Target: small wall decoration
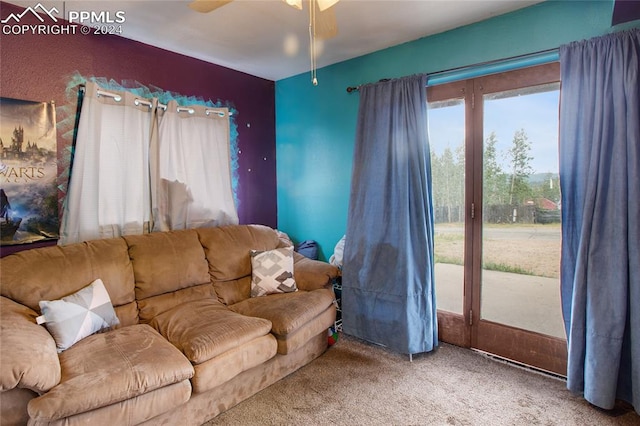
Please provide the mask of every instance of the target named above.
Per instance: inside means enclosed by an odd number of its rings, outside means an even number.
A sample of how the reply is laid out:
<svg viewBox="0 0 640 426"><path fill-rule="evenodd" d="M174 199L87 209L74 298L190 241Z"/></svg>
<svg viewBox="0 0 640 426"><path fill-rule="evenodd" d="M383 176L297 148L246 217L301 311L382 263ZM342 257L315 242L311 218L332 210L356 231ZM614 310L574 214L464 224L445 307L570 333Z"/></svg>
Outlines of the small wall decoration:
<svg viewBox="0 0 640 426"><path fill-rule="evenodd" d="M54 103L28 101L5 98L0 98L0 245L22 244L51 239L57 239L59 235L59 226L57 200L56 127L55 107Z"/></svg>

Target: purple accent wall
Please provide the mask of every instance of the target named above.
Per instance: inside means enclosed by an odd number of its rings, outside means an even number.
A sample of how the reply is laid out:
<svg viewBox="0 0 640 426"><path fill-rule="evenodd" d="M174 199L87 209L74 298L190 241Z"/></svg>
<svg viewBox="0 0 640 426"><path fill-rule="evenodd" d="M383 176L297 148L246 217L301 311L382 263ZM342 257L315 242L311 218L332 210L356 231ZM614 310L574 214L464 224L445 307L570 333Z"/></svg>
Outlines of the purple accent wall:
<svg viewBox="0 0 640 426"><path fill-rule="evenodd" d="M66 104L65 88L72 75L77 72L83 76L105 77L116 81L131 80L186 95L191 95L231 104L238 112L235 118L238 127L239 167L238 199L240 203L238 211L241 223L256 223L277 227L275 120L275 86L274 82L117 36L99 35L83 35L78 32L74 35L58 35L0 34L0 96L35 101L55 101L57 106ZM12 13L21 12L23 8L0 1L0 16L2 20ZM0 256L17 250L35 247L36 244L0 247ZM58 134L59 158L66 141ZM40 23L33 18L34 25Z"/></svg>
<svg viewBox="0 0 640 426"><path fill-rule="evenodd" d="M615 0L613 13L612 16L612 26L640 19L640 1L636 0Z"/></svg>

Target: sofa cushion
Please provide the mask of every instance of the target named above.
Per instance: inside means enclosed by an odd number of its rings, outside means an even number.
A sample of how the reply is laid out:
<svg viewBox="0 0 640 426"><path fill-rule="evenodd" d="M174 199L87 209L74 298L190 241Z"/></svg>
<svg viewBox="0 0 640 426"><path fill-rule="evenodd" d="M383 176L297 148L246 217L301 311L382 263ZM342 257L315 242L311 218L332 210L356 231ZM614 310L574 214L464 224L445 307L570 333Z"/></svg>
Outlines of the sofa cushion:
<svg viewBox="0 0 640 426"><path fill-rule="evenodd" d="M271 328L271 322L265 319L249 317L233 312L216 300L210 299L184 303L154 318L150 324L186 355L188 359L195 364L204 362L252 340L268 334Z"/></svg>
<svg viewBox="0 0 640 426"><path fill-rule="evenodd" d="M3 425L27 425L29 420L27 409L28 402L32 399L38 396L38 394L31 390L22 388L15 388L1 393L0 394L0 416Z"/></svg>
<svg viewBox="0 0 640 426"><path fill-rule="evenodd" d="M159 416L179 410L190 399L192 392L191 381L187 379L180 382L147 392L143 394L117 403L67 417L54 421L29 419L28 426L61 426L82 425L101 426L111 425L115 426L147 424L155 426L162 424L154 420ZM180 425L185 423L174 423Z"/></svg>
<svg viewBox="0 0 640 426"><path fill-rule="evenodd" d="M135 294L138 301L203 284L210 283L207 262L197 234L194 230L184 230L171 232L159 232L148 234L123 237L129 246L129 253L132 262L135 279ZM153 305L139 305L141 310L140 317L150 319L150 315L144 309L155 309ZM176 305L171 305L164 308L169 308Z"/></svg>
<svg viewBox="0 0 640 426"><path fill-rule="evenodd" d="M251 267L249 255L249 250L270 250L276 248L280 242L276 231L266 226L258 225L240 225L238 226L227 226L215 228L201 228L197 230L201 243L205 250L206 257L209 264L209 271L213 280L223 281L237 279L251 274Z"/></svg>
<svg viewBox="0 0 640 426"><path fill-rule="evenodd" d="M91 241L61 247L56 246L18 252L0 259L0 268L2 276L1 294L34 310L39 313L39 300L56 300L79 290L98 278L102 280L109 294L114 307L133 303L135 310L134 277L126 242L121 238ZM137 315L120 316L121 325L129 325L137 323Z"/></svg>
<svg viewBox="0 0 640 426"><path fill-rule="evenodd" d="M157 316L183 303L205 299L216 299L216 294L211 283L199 285L152 297L138 301L141 323L148 323Z"/></svg>
<svg viewBox="0 0 640 426"><path fill-rule="evenodd" d="M270 294L285 293L293 292L297 291L296 283L293 276L293 247L282 248L264 251L252 250L251 255L252 272L251 295L253 297L265 296Z"/></svg>
<svg viewBox="0 0 640 426"><path fill-rule="evenodd" d="M319 333L323 333L326 338L328 328L335 324L336 316L336 306L332 304L323 312L293 332L285 335L274 335L277 341L278 353L286 355L296 351L305 346L307 342Z"/></svg>
<svg viewBox="0 0 640 426"><path fill-rule="evenodd" d="M47 393L30 401L28 406L29 416L36 420L55 420L124 401L181 381L191 378L194 372L192 365L179 351L149 326L140 324L122 328L104 333L92 335L60 354L60 362L62 370L62 381Z"/></svg>
<svg viewBox="0 0 640 426"><path fill-rule="evenodd" d="M328 263L307 258L298 253L294 252L294 276L298 289L310 291L317 289L330 287L333 280L339 276L339 272L338 268Z"/></svg>
<svg viewBox="0 0 640 426"><path fill-rule="evenodd" d="M156 316L186 301L200 299L207 291L207 286L210 294L214 294L209 277L208 266L197 233L193 230L185 230L169 232L154 232L150 234L125 236L128 245L135 278L135 289L141 323L147 323Z"/></svg>
<svg viewBox="0 0 640 426"><path fill-rule="evenodd" d="M61 376L61 370L54 340L44 327L37 325L35 319L38 313L5 297L0 297L0 392L4 392L18 387L30 389L39 392L45 392L59 383Z"/></svg>
<svg viewBox="0 0 640 426"><path fill-rule="evenodd" d="M243 315L267 319L272 323L272 332L277 335L285 336L295 331L327 309L334 302L334 295L330 289L320 289L308 292L300 291L294 293L276 294L260 298L251 298L231 306L230 309Z"/></svg>
<svg viewBox="0 0 640 426"><path fill-rule="evenodd" d="M40 301L39 304L43 315L40 317L55 340L58 352L64 351L80 340L99 331L113 327L120 323L115 313L108 294L101 280L97 279L89 285L75 293L56 301Z"/></svg>
<svg viewBox="0 0 640 426"><path fill-rule="evenodd" d="M246 276L235 280L213 282L213 287L214 293L217 297L217 299L226 305L230 305L241 301L251 297L251 275Z"/></svg>
<svg viewBox="0 0 640 426"><path fill-rule="evenodd" d="M275 337L271 334L267 334L240 345L209 360L199 364L194 365L195 374L192 379L193 393L201 393L210 390L232 379L239 374L245 371L265 363L276 355L278 345Z"/></svg>

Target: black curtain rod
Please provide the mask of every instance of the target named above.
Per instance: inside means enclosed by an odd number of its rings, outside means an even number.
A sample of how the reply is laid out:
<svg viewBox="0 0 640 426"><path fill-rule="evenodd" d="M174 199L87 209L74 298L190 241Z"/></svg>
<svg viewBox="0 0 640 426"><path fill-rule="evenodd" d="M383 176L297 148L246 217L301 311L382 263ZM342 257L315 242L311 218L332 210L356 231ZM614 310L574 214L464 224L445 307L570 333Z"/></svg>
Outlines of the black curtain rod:
<svg viewBox="0 0 640 426"><path fill-rule="evenodd" d="M361 85L357 86L353 86L347 87L346 91L349 93L353 92L354 91L359 91ZM392 79L388 78L385 78L378 80L378 83L390 81Z"/></svg>
<svg viewBox="0 0 640 426"><path fill-rule="evenodd" d="M517 59L553 52L558 50L557 48L553 48L526 54L509 57L500 59L492 60L465 66L451 68L449 69L443 70L428 74L429 78L436 76L452 72L465 70L467 69L485 66ZM349 93L359 90L362 85L356 86L350 86L345 89ZM378 81L383 82L391 80L390 78L385 78Z"/></svg>

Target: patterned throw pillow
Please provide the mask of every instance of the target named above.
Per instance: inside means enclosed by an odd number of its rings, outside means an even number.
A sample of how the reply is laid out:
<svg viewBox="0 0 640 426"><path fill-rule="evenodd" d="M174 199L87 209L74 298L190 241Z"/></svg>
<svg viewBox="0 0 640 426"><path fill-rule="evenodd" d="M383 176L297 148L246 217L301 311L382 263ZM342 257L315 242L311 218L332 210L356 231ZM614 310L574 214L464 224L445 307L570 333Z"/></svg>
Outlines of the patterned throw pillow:
<svg viewBox="0 0 640 426"><path fill-rule="evenodd" d="M275 293L284 293L297 291L297 287L293 275L293 247L286 247L267 251L258 251L254 250L250 251L252 268L251 297L257 297Z"/></svg>
<svg viewBox="0 0 640 426"><path fill-rule="evenodd" d="M67 349L82 339L102 330L118 325L119 321L116 315L107 292L102 281L98 279L89 285L75 293L56 301L40 301L39 305L43 315L37 319L39 324L45 323L49 332L54 338L59 353Z"/></svg>

